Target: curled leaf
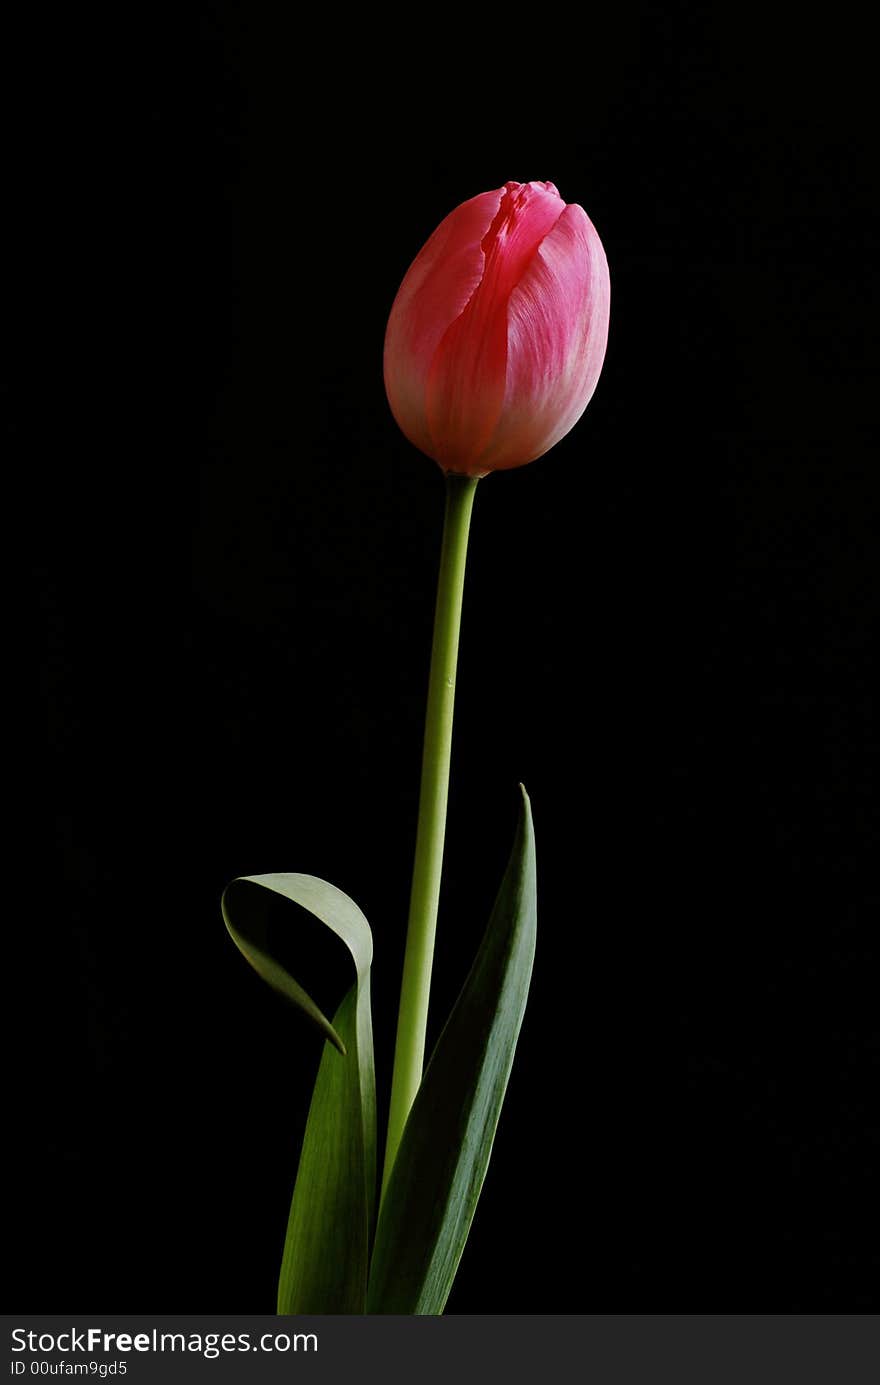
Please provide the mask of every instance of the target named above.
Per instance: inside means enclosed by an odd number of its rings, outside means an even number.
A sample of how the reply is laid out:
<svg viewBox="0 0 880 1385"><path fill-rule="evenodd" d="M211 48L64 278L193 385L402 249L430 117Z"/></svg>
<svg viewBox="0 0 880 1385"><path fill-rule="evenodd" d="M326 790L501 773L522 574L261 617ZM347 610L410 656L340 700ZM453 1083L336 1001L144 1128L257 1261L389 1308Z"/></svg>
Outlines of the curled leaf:
<svg viewBox="0 0 880 1385"><path fill-rule="evenodd" d="M363 1314L376 1184L376 1119L374 1063L370 1003L371 930L359 907L338 888L314 876L290 873L243 877L226 888L220 906L232 940L260 976L307 1015L326 1039L310 1107L290 1212L279 1283L278 1313ZM268 951L263 916L252 891L236 887L243 883L262 887L304 909L320 920L344 943L354 964L356 978L330 1022L304 989ZM291 909L292 924L299 915Z"/></svg>

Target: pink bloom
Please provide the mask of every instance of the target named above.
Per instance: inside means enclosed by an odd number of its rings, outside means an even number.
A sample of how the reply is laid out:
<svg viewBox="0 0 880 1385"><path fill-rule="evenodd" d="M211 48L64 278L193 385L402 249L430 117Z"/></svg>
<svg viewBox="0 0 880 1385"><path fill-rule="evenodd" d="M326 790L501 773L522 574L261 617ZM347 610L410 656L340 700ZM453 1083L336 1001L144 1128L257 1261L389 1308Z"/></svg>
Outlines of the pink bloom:
<svg viewBox="0 0 880 1385"><path fill-rule="evenodd" d="M445 470L477 476L527 463L544 454L575 425L593 394L603 363L608 333L610 288L607 259L595 229L580 205L563 203L553 183L507 183L503 188L474 197L451 212L432 235L406 273L391 310L385 340L384 368L386 389L393 414L405 435Z"/></svg>

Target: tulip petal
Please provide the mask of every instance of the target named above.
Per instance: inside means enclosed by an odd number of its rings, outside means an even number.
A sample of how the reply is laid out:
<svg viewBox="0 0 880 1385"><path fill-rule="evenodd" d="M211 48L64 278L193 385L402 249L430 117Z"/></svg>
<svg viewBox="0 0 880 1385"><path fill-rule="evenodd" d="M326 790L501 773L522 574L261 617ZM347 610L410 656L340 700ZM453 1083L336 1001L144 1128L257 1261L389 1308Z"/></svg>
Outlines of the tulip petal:
<svg viewBox="0 0 880 1385"><path fill-rule="evenodd" d="M385 339L384 368L386 390L394 417L406 436L426 454L435 455L427 420L425 384L437 349L450 324L462 313L482 279L485 259L482 243L493 223L505 193L504 187L477 196L456 207L435 230L407 271L391 309Z"/></svg>
<svg viewBox="0 0 880 1385"><path fill-rule="evenodd" d="M552 185L507 183L496 215L481 244L486 263L480 280L464 309L447 328L434 355L427 383L427 417L432 445L431 454L445 469L479 475L488 469L480 461L497 425L506 394L508 339L507 308L512 294L529 267L539 246L563 213L565 205Z"/></svg>
<svg viewBox="0 0 880 1385"><path fill-rule="evenodd" d="M511 294L508 307L506 392L500 419L484 457L486 471L520 466L544 454L575 425L593 394L601 370L607 343L610 300L610 278L605 252L595 229L580 205L570 203L538 248L523 276Z"/></svg>

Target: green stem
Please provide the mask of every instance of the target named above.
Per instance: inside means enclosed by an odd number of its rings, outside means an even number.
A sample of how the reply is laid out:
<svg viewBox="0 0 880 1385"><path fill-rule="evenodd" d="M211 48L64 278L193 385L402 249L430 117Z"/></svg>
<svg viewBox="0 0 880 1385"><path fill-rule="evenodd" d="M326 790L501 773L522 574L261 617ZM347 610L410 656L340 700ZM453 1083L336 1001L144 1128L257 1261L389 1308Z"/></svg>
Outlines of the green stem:
<svg viewBox="0 0 880 1385"><path fill-rule="evenodd" d="M445 517L440 564L425 731L417 835L394 1064L382 1190L386 1188L407 1118L421 1081L445 835L457 659L469 526L478 478L448 474Z"/></svg>

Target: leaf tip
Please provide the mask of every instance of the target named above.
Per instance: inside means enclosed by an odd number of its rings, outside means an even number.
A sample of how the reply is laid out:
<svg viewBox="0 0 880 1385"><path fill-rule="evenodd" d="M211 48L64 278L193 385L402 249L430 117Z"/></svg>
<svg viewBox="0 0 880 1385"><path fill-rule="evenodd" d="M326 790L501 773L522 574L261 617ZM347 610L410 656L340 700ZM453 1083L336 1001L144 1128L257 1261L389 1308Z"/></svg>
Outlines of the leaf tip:
<svg viewBox="0 0 880 1385"><path fill-rule="evenodd" d="M531 821L531 805L529 796L524 784L521 781L518 786L522 797L522 807L524 815Z"/></svg>

